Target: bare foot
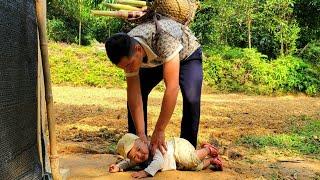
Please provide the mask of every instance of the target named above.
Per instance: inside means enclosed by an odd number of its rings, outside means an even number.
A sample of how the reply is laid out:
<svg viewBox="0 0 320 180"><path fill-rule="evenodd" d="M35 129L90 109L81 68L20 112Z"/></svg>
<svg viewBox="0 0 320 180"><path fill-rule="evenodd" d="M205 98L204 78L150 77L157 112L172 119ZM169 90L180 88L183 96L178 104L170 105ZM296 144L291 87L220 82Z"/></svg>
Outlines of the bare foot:
<svg viewBox="0 0 320 180"><path fill-rule="evenodd" d="M209 155L214 158L218 156L218 154L219 150L214 146L212 144L206 143L204 143L200 146L203 148L208 148L210 151Z"/></svg>
<svg viewBox="0 0 320 180"><path fill-rule="evenodd" d="M223 171L223 167L222 162L219 158L220 157L215 157L217 158L213 158L210 160L210 164L214 167L212 169L215 171Z"/></svg>

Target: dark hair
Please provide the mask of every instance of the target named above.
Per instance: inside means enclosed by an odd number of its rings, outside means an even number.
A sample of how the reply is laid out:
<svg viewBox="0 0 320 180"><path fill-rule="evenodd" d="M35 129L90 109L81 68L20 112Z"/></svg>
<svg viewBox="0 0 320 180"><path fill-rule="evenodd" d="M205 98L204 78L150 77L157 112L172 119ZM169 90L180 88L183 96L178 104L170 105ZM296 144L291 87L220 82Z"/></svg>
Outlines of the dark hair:
<svg viewBox="0 0 320 180"><path fill-rule="evenodd" d="M106 52L108 57L111 61L112 63L117 65L122 57L130 57L133 53L133 47L135 43L135 41L130 36L125 33L116 33L107 39L105 43Z"/></svg>

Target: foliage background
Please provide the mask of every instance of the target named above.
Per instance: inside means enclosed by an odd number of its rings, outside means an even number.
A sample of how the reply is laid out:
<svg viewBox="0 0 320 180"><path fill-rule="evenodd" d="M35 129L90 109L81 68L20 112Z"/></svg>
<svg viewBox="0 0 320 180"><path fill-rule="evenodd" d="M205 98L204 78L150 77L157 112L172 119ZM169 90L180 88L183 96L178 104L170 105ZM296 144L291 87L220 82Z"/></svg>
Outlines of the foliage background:
<svg viewBox="0 0 320 180"><path fill-rule="evenodd" d="M320 89L320 1L316 0L235 0L231 1L219 0L206 0L201 2L201 7L197 12L195 20L190 26L202 44L205 52L204 65L205 84L216 90L226 92L243 92L251 94L266 94L266 95L301 92L311 95L319 95ZM84 85L106 87L123 86L124 77L122 72L118 70L107 61L104 50L95 48L99 42L103 43L105 39L114 33L124 30L129 25L120 19L101 17L95 17L90 14L90 9L106 9L101 0L48 0L48 29L49 37L52 41L68 43L65 44L51 42L50 48L52 53L51 60L53 83L60 84ZM79 47L72 43L81 44Z"/></svg>

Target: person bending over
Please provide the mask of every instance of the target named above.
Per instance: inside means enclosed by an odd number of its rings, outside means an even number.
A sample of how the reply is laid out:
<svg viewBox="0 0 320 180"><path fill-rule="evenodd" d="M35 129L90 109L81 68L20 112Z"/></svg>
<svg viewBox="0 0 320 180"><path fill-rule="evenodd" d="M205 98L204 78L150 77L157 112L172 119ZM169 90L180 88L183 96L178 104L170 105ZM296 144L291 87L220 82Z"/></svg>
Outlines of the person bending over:
<svg viewBox="0 0 320 180"><path fill-rule="evenodd" d="M164 17L160 17L137 26L128 33L118 33L113 35L106 40L105 45L107 55L113 64L124 70L126 74L127 90L128 124L128 132L138 135L142 140L146 141L147 127L147 106L148 96L153 88L163 79L165 86L164 95L162 100L161 111L152 134L151 143L153 154L157 148L163 153L166 149L164 136L166 127L173 113L176 103L179 90L180 88L183 99L183 112L180 137L186 139L196 148L200 114L200 99L203 76L202 67L202 53L200 45L190 29L175 21L169 18Z"/></svg>

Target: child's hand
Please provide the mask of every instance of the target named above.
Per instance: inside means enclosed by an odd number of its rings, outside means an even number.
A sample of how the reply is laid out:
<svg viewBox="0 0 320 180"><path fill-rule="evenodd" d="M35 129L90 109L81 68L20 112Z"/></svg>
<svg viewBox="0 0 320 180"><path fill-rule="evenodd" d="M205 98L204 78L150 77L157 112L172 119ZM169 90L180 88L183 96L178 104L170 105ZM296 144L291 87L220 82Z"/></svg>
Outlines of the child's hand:
<svg viewBox="0 0 320 180"><path fill-rule="evenodd" d="M111 164L109 167L109 172L113 173L121 171L120 167L115 164Z"/></svg>
<svg viewBox="0 0 320 180"><path fill-rule="evenodd" d="M142 170L141 171L135 172L132 174L132 177L135 178L141 178L148 177L148 173L146 171Z"/></svg>

